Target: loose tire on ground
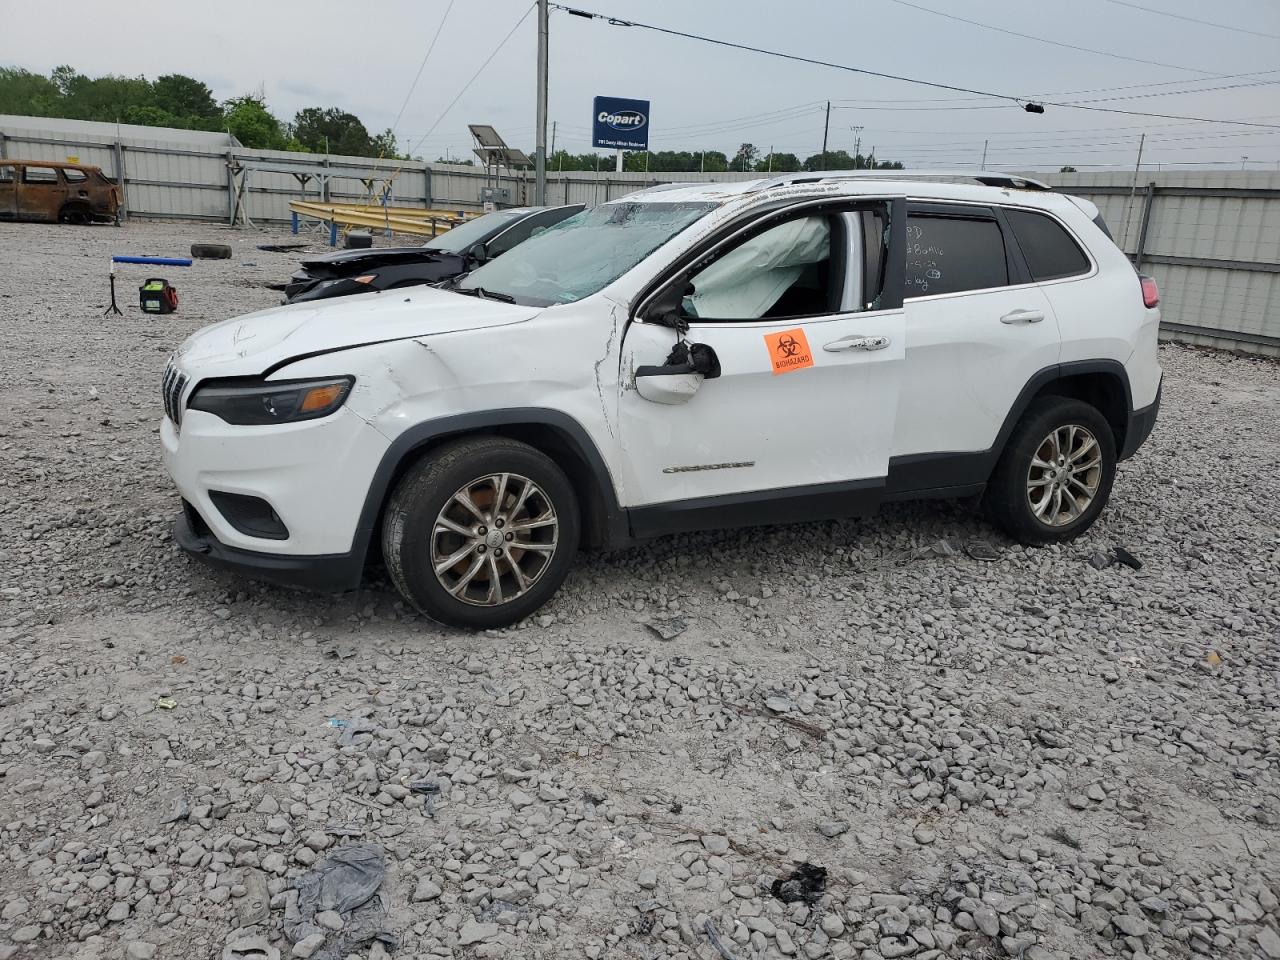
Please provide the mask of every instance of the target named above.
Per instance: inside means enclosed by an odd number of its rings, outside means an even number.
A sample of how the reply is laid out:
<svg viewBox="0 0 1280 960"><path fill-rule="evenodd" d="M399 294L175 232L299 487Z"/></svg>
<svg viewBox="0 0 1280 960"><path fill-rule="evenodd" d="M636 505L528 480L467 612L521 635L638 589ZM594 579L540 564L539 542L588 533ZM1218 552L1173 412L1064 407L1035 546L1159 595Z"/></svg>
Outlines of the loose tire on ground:
<svg viewBox="0 0 1280 960"><path fill-rule="evenodd" d="M382 531L384 561L392 582L409 603L430 618L455 626L483 629L505 626L532 614L556 593L577 554L580 537L580 515L576 494L564 473L549 457L529 445L506 438L491 436L458 440L429 453L404 474L386 508ZM498 589L492 588L495 569Z"/></svg>
<svg viewBox="0 0 1280 960"><path fill-rule="evenodd" d="M192 243L190 250L191 257L197 259L230 259L232 255L232 249L230 245L211 243Z"/></svg>
<svg viewBox="0 0 1280 960"><path fill-rule="evenodd" d="M1076 399L1048 396L1035 401L1017 424L989 481L983 503L988 519L1012 538L1028 546L1070 541L1091 527L1108 500L1116 470L1115 440L1110 424L1096 408Z"/></svg>

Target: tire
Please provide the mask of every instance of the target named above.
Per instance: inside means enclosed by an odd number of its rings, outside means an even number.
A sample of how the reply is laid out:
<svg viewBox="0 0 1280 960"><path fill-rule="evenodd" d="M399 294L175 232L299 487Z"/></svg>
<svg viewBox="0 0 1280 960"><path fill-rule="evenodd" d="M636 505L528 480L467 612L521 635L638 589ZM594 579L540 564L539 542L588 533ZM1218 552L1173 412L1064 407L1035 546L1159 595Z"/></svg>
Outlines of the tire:
<svg viewBox="0 0 1280 960"><path fill-rule="evenodd" d="M1096 408L1076 399L1048 396L1035 400L1014 429L988 483L983 506L990 521L1016 541L1030 546L1070 541L1082 534L1093 524L1109 498L1116 470L1115 440L1110 424ZM1096 445L1096 455L1088 440L1090 435Z"/></svg>
<svg viewBox="0 0 1280 960"><path fill-rule="evenodd" d="M91 215L89 209L80 203L65 205L60 212L58 218L61 223L75 225L87 225L91 223Z"/></svg>
<svg viewBox="0 0 1280 960"><path fill-rule="evenodd" d="M191 257L197 259L230 259L233 253L231 245L211 243L192 243L190 250Z"/></svg>
<svg viewBox="0 0 1280 960"><path fill-rule="evenodd" d="M397 486L386 509L382 530L382 547L388 575L403 597L424 615L453 626L482 629L505 626L527 617L549 600L563 582L576 555L580 539L580 513L573 486L553 460L531 446L506 438L490 436L454 441L428 454L411 468ZM506 510L495 516L492 508L501 483ZM476 511L465 510L459 497L465 490ZM526 542L530 549L512 549L508 544ZM440 563L455 558L457 562L440 569ZM521 521L535 525L517 531ZM492 588L495 569L499 590Z"/></svg>

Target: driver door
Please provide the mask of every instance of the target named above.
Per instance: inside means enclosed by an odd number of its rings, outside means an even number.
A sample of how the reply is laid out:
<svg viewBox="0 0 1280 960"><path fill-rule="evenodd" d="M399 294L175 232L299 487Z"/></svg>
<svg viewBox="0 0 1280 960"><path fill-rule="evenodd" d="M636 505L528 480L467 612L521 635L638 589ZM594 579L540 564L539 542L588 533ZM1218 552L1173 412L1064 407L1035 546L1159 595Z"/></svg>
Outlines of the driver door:
<svg viewBox="0 0 1280 960"><path fill-rule="evenodd" d="M871 510L879 502L891 452L905 344L902 286L904 203L900 198L816 202L765 215L700 251L642 302L626 332L622 352L620 422L625 494L635 534L645 536L682 530L851 515ZM668 362L682 324L687 324L686 343L704 345L694 353L715 358L715 367L698 374Z"/></svg>

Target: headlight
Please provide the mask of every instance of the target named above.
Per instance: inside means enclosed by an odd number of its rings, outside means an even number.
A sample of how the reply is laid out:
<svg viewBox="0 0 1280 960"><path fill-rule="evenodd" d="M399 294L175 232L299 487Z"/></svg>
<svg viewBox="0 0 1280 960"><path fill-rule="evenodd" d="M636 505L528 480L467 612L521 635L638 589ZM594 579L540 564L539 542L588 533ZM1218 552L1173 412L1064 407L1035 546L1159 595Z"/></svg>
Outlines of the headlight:
<svg viewBox="0 0 1280 960"><path fill-rule="evenodd" d="M331 414L341 406L349 394L354 381L353 377L345 376L323 380L265 381L210 381L197 389L188 403L188 408L210 413L232 425L258 425L294 422L320 418Z"/></svg>

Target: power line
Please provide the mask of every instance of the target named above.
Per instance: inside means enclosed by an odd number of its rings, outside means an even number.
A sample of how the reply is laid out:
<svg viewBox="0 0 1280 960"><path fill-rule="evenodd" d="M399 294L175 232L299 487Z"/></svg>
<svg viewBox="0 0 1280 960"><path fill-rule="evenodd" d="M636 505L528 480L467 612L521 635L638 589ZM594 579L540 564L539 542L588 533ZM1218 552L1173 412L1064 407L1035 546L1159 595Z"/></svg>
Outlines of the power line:
<svg viewBox="0 0 1280 960"><path fill-rule="evenodd" d="M1059 47L1115 59L1212 76L1217 76L1211 71L1206 71L1195 68L1117 54L1023 33L947 13L904 0L887 0L890 2L936 16L971 25L1003 34Z"/></svg>
<svg viewBox="0 0 1280 960"><path fill-rule="evenodd" d="M407 153L412 155L417 148L435 129L439 125L469 88L515 33L533 11L535 6L531 5L525 11L491 53L480 65L475 72L437 119L428 129L419 140Z"/></svg>
<svg viewBox="0 0 1280 960"><path fill-rule="evenodd" d="M603 21L614 26L633 27L783 59L870 76L1007 101L1023 106L1038 104L1070 109L1196 122L1239 125L1257 127L1274 127L1280 130L1280 125L1259 124L1238 120L1223 120L1184 115L1173 115L1094 106L1069 102L1035 101L1022 97L898 75L796 55L619 18L553 3L554 8L584 19ZM992 109L989 107L969 107L956 109Z"/></svg>
<svg viewBox="0 0 1280 960"><path fill-rule="evenodd" d="M453 5L455 0L449 0L448 4L415 75L391 127L393 134L401 119L429 58L441 34L446 21Z"/></svg>
<svg viewBox="0 0 1280 960"><path fill-rule="evenodd" d="M1195 18L1145 6L1125 0L1109 0L1109 2L1154 14L1239 33L1280 40L1280 35L1247 29Z"/></svg>

